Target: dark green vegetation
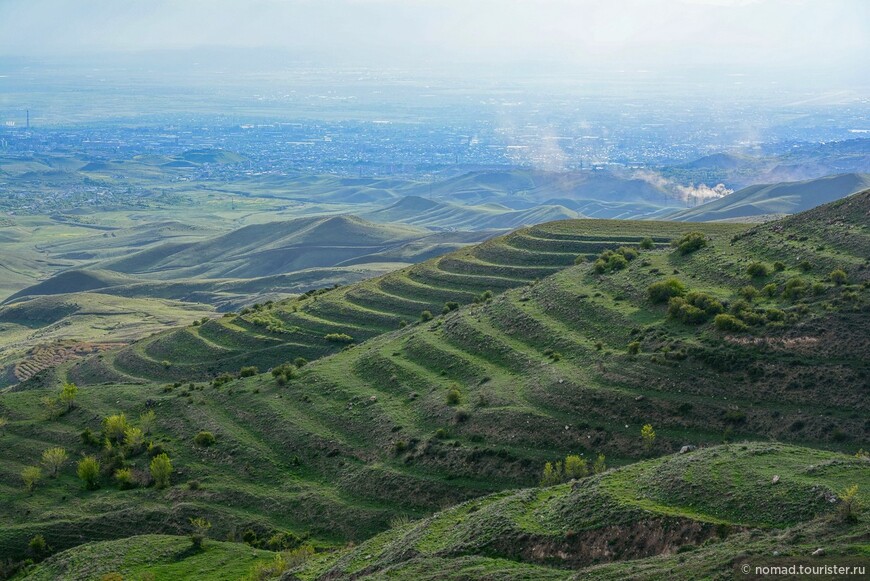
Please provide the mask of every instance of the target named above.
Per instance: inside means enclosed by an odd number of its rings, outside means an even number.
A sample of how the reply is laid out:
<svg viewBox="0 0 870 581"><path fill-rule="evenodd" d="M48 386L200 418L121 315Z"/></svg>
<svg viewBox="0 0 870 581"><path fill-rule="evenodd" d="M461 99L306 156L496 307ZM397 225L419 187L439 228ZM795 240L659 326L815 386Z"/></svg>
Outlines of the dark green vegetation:
<svg viewBox="0 0 870 581"><path fill-rule="evenodd" d="M742 574L741 564L768 565L799 560L802 564L867 564L870 521L866 515L855 522L843 521L836 510L848 487L870 488L870 460L833 453L769 443L754 443L719 446L642 462L558 486L503 493L472 500L426 518L393 528L352 549L324 555L291 572L287 579L381 578L448 579L660 579L731 579ZM826 552L824 558L810 556L819 546Z"/></svg>
<svg viewBox="0 0 870 581"><path fill-rule="evenodd" d="M199 326L177 329L145 339L124 349L74 364L66 373L78 384L98 383L106 381L161 381L204 380L224 372L235 372L243 366L254 365L264 370L299 356L311 360L341 348L349 341L335 341L334 336L345 335L358 342L420 320L424 313L442 313L447 303L468 304L481 300L481 296L519 287L572 266L578 256L591 260L607 249L637 244L649 236L659 248L666 248L672 238L683 236L695 226L673 223L580 220L555 222L525 229L373 279L329 291L308 293L298 298L258 305L234 315L213 319ZM726 238L746 228L738 225L704 226L705 232Z"/></svg>
<svg viewBox="0 0 870 581"><path fill-rule="evenodd" d="M837 200L870 187L870 174L846 174L829 176L797 182L772 183L752 185L731 194L692 208L668 215L667 219L691 221L707 221L745 219L756 217L768 217L805 211L825 203Z"/></svg>
<svg viewBox="0 0 870 581"><path fill-rule="evenodd" d="M643 222L564 221L531 228L387 276L160 335L68 369L76 379L97 378L130 361L145 361L142 377L179 374L176 382L81 386L71 409L48 406L43 398L58 395L30 383L0 399L0 415L9 420L0 437L0 517L0 557L22 558L29 539L40 533L55 551L90 541L148 533L188 533L190 518L208 518L213 538L242 540L249 529L261 540L288 530L323 547L371 537L398 515L424 516L444 506L500 490L538 484L544 464L575 453L591 461L603 452L610 466L677 450L683 445L770 438L851 452L867 445L868 310L869 192L806 213L757 227ZM212 382L181 380L199 361L230 362L234 371L253 364L264 372L278 364L238 357L225 360L219 341L228 335L240 341L239 352L261 357L247 341L272 339L280 371L238 379L230 374ZM132 427L144 428L138 418L150 408L157 418L140 446L121 441L105 450L102 419L124 411ZM28 493L20 474L54 446L65 447L71 459L55 478L44 478ZM723 508L698 507L694 512L743 525L770 513L728 505ZM94 491L76 478L74 463L83 453L97 456L102 464ZM165 489L150 486L153 457L169 455L174 470ZM651 302L649 287L672 278L681 282L664 302ZM624 267L597 273L593 261L615 253L628 258ZM685 320L668 313L675 297L706 314ZM710 317L720 309L741 324L738 331L720 331ZM320 351L295 348L281 336L317 338ZM656 438L646 447L639 434L646 423L654 425ZM679 242L700 236L705 241L683 254ZM757 261L771 265L763 277L746 272ZM134 487L116 480L118 468L129 469ZM655 240L654 248L628 252L646 238ZM268 329L268 324L293 326L289 334ZM829 279L836 269L847 275L838 285ZM760 289L751 301L744 298L747 285ZM329 334L366 342L329 341ZM421 322L424 309L437 315ZM341 350L317 361L319 353Z"/></svg>

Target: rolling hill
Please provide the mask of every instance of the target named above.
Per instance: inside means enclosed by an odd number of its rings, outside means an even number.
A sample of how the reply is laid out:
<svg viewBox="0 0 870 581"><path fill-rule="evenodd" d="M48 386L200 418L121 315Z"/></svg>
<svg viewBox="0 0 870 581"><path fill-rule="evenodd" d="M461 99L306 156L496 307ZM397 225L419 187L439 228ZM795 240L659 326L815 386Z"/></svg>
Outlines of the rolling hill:
<svg viewBox="0 0 870 581"><path fill-rule="evenodd" d="M682 221L708 221L742 219L758 216L792 214L804 211L855 193L870 187L870 174L841 174L806 181L753 185L723 197L689 209L667 215L667 219Z"/></svg>
<svg viewBox="0 0 870 581"><path fill-rule="evenodd" d="M400 516L428 518L373 539L359 562L353 550L303 574L315 578L334 570L359 568L373 575L395 565L404 576L436 564L464 575L494 567L527 575L564 567L622 567L608 562L622 554L627 568L601 569L613 578L628 571L659 571L682 545L699 545L718 536L717 525L726 525L741 547L769 547L745 528L774 531L791 527L807 537L789 543L803 550L808 543L851 534L812 519L831 511L824 501L813 500L867 478L865 460L771 443L772 441L853 453L868 444L870 191L752 229L742 225L695 225L706 239L688 235L687 223L562 221L523 230L384 277L161 335L67 369L70 377L106 383L82 387L73 410L49 416L43 397L56 392L57 382L0 395L1 414L8 419L0 447L0 558L24 555L29 538L41 533L56 551L98 540L188 531L188 517L204 516L213 523L213 538L241 539L249 528L258 539L286 530L308 538L321 549L366 540ZM232 375L215 382L191 381L203 361L222 362L236 341L234 364L272 365L252 340L276 339L274 361L291 361L304 353L302 327L332 317L321 333L356 334L354 344L341 341L321 351L334 354L276 373ZM147 450L131 450L121 458L81 432L100 434L102 418L122 411L135 425L148 409L157 415L149 437L153 453L168 451L175 467L167 490L147 486ZM537 485L545 463L564 459L569 453L592 459L603 453L610 467L674 452L686 445L709 446L723 441L762 441L759 444L733 445L639 464L596 476L576 487L568 485L510 493L507 489ZM45 479L31 494L21 487L20 472L50 446L65 446L72 456L98 454L106 466L97 491L84 490L68 464L56 479ZM639 246L638 256L626 262L608 257L604 264L573 264L573 257L626 245ZM110 471L126 464L143 484L130 490L115 489ZM283 335L255 322L259 318L293 321L299 329ZM599 556L584 554L586 528L607 541ZM719 564L727 550L701 545L691 557ZM422 305L456 301L443 315L419 318ZM681 248L640 244L639 236L683 239ZM384 296L403 284L419 297L415 305ZM654 302L659 293L685 287L682 301ZM193 436L205 429L216 437L212 445L198 445ZM640 427L651 423L657 436L645 446ZM764 492L773 475L782 476L772 496ZM446 505L474 501L430 517ZM447 295L423 295L447 288Z"/></svg>
<svg viewBox="0 0 870 581"><path fill-rule="evenodd" d="M365 214L365 218L376 222L389 223L400 223L427 227L472 230L497 230L512 229L557 220L583 217L577 213L559 205L540 205L524 210L516 210L496 204L488 204L480 206L464 206L446 202L439 202L417 196L406 196L394 204L382 209Z"/></svg>
<svg viewBox="0 0 870 581"><path fill-rule="evenodd" d="M326 338L332 334L346 334L358 342L417 320L423 311L439 314L447 302L466 304L474 302L484 292L496 293L527 284L572 265L579 254L590 259L604 249L638 243L647 236L662 248L674 237L689 231L688 224L670 223L576 220L555 222L521 230L467 249L462 249L380 277L320 294L309 295L211 321L200 327L174 330L149 338L97 360L90 360L69 370L70 376L80 383L100 382L113 379L131 381L206 379L250 364L265 369L297 357L312 359L341 349L344 345ZM703 227L709 232L729 235L741 231L746 226L712 225Z"/></svg>

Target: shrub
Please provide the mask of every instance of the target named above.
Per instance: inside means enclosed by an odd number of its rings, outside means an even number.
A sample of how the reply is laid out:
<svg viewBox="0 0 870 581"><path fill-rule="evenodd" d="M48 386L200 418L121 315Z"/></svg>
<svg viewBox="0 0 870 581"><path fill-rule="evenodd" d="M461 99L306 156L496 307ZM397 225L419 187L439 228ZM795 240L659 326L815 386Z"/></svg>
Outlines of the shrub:
<svg viewBox="0 0 870 581"><path fill-rule="evenodd" d="M654 242L651 238L647 237L640 242L639 246L641 249L648 250L652 249L654 246Z"/></svg>
<svg viewBox="0 0 870 581"><path fill-rule="evenodd" d="M773 264L773 270L776 272L780 272L784 271L786 267L784 263L781 261L775 261Z"/></svg>
<svg viewBox="0 0 870 581"><path fill-rule="evenodd" d="M747 325L739 319L732 315L723 313L718 315L714 319L714 323L717 329L724 331L739 332L747 330Z"/></svg>
<svg viewBox="0 0 870 581"><path fill-rule="evenodd" d="M80 434L80 438L83 445L90 446L97 446L101 443L99 439L87 426Z"/></svg>
<svg viewBox="0 0 870 581"><path fill-rule="evenodd" d="M838 512L843 521L852 522L856 520L861 513L862 505L858 496L859 485L855 484L844 489L839 495L839 499Z"/></svg>
<svg viewBox="0 0 870 581"><path fill-rule="evenodd" d="M668 316L677 320L685 324L700 324L706 321L709 317L705 311L691 304L681 297L674 297L669 301Z"/></svg>
<svg viewBox="0 0 870 581"><path fill-rule="evenodd" d="M629 355L637 355L640 350L640 341L632 341L627 346L627 351Z"/></svg>
<svg viewBox="0 0 870 581"><path fill-rule="evenodd" d="M246 366L241 368L239 372L239 376L243 378L250 377L257 375L259 371L256 366Z"/></svg>
<svg viewBox="0 0 870 581"><path fill-rule="evenodd" d="M300 368L304 366L308 363L308 360L303 357L296 357L293 362L293 364L296 368Z"/></svg>
<svg viewBox="0 0 870 581"><path fill-rule="evenodd" d="M775 296L778 292L778 288L775 283L771 283L764 286L761 290L761 294L765 295L766 297L771 298Z"/></svg>
<svg viewBox="0 0 870 581"><path fill-rule="evenodd" d="M149 470L157 488L163 488L169 485L171 473L172 473L172 464L169 456L165 453L161 453L153 458L150 464Z"/></svg>
<svg viewBox="0 0 870 581"><path fill-rule="evenodd" d="M450 301L452 302L446 302L442 312L445 314L458 309L459 307L459 303Z"/></svg>
<svg viewBox="0 0 870 581"><path fill-rule="evenodd" d="M582 264L586 262L586 256L584 255L578 255L574 260L574 265L578 265Z"/></svg>
<svg viewBox="0 0 870 581"><path fill-rule="evenodd" d="M585 459L582 458L578 455L568 455L564 462L564 469L565 477L569 479L577 479L585 477L589 474L589 468Z"/></svg>
<svg viewBox="0 0 870 581"><path fill-rule="evenodd" d="M448 390L447 394L446 399L448 405L456 405L460 403L461 398L461 394L458 388L453 387Z"/></svg>
<svg viewBox="0 0 870 581"><path fill-rule="evenodd" d="M398 455L404 453L408 448L408 444L403 440L398 440L393 444L394 453Z"/></svg>
<svg viewBox="0 0 870 581"><path fill-rule="evenodd" d="M43 464L49 472L50 477L56 477L60 469L67 460L67 453L65 449L60 447L54 447L45 450L42 455L42 462Z"/></svg>
<svg viewBox="0 0 870 581"><path fill-rule="evenodd" d="M23 469L21 473L21 477L24 483L27 492L31 492L34 488L42 479L42 470L36 466L28 466Z"/></svg>
<svg viewBox="0 0 870 581"><path fill-rule="evenodd" d="M427 310L425 310L421 312L420 319L421 321L426 322L432 320L433 318L431 311Z"/></svg>
<svg viewBox="0 0 870 581"><path fill-rule="evenodd" d="M747 268L746 272L753 278L759 278L768 276L769 272L768 266L763 263L759 262L752 262Z"/></svg>
<svg viewBox="0 0 870 581"><path fill-rule="evenodd" d="M197 550L201 549L208 532L212 525L209 521L201 517L189 519L192 529L190 533L190 537L193 548Z"/></svg>
<svg viewBox="0 0 870 581"><path fill-rule="evenodd" d="M653 283L647 289L647 294L650 301L655 304L667 302L671 298L685 295L686 290L685 286L677 279L671 278L666 280Z"/></svg>
<svg viewBox="0 0 870 581"><path fill-rule="evenodd" d="M752 301L759 296L759 291L753 286L748 285L739 289L738 294L739 296L748 301Z"/></svg>
<svg viewBox="0 0 870 581"><path fill-rule="evenodd" d="M218 388L232 381L236 378L231 374L226 372L219 375L212 380L211 384L213 388Z"/></svg>
<svg viewBox="0 0 870 581"><path fill-rule="evenodd" d="M100 462L93 456L85 456L77 463L77 475L84 483L87 489L92 490L98 488L98 481L100 470Z"/></svg>
<svg viewBox="0 0 870 581"><path fill-rule="evenodd" d="M476 303L485 303L491 301L494 295L492 291L486 290L479 295L475 300Z"/></svg>
<svg viewBox="0 0 870 581"><path fill-rule="evenodd" d="M638 257L639 253L636 249L629 247L624 246L617 249L616 253L624 257L627 261L631 261Z"/></svg>
<svg viewBox="0 0 870 581"><path fill-rule="evenodd" d="M768 321L775 322L780 322L785 320L786 315L784 311L777 309L773 308L765 311L765 316Z"/></svg>
<svg viewBox="0 0 870 581"><path fill-rule="evenodd" d="M656 434L651 424L645 424L641 430L641 437L644 447L647 452L651 451L654 444L656 438Z"/></svg>
<svg viewBox="0 0 870 581"><path fill-rule="evenodd" d="M845 271L841 269L835 269L829 273L828 277L829 281L838 286L847 283L847 275Z"/></svg>
<svg viewBox="0 0 870 581"><path fill-rule="evenodd" d="M172 363L168 360L163 360L161 363L161 364L164 369L168 369L171 367Z"/></svg>
<svg viewBox="0 0 870 581"><path fill-rule="evenodd" d="M329 333L324 336L325 339L330 342L341 343L350 343L354 341L353 337L347 334L343 333Z"/></svg>
<svg viewBox="0 0 870 581"><path fill-rule="evenodd" d="M798 268L802 271L804 272L808 272L812 270L813 266L809 261L805 260L803 260L798 264Z"/></svg>
<svg viewBox="0 0 870 581"><path fill-rule="evenodd" d="M805 294L808 288L807 282L798 276L787 281L782 294L784 298L791 300L796 300Z"/></svg>
<svg viewBox="0 0 870 581"><path fill-rule="evenodd" d="M132 471L130 468L120 468L115 470L114 475L115 480L120 489L125 490L130 489L135 487L135 483Z"/></svg>
<svg viewBox="0 0 870 581"><path fill-rule="evenodd" d="M701 232L693 231L678 239L672 240L672 244L681 254L686 255L707 246L708 242L706 237Z"/></svg>
<svg viewBox="0 0 870 581"><path fill-rule="evenodd" d="M593 271L597 274L602 274L607 271L608 267L607 261L599 258L593 264Z"/></svg>
<svg viewBox="0 0 870 581"><path fill-rule="evenodd" d="M118 442L124 441L123 440L126 430L130 427L124 413L119 413L121 414L112 415L105 418L103 424L105 437Z"/></svg>
<svg viewBox="0 0 870 581"><path fill-rule="evenodd" d="M201 447L208 447L213 445L216 443L216 439L213 433L209 431L199 431L194 438L195 444Z"/></svg>
<svg viewBox="0 0 870 581"><path fill-rule="evenodd" d="M150 434L154 426L156 419L156 413L152 410L148 410L140 415L138 419L139 424L143 433L147 435Z"/></svg>
<svg viewBox="0 0 870 581"><path fill-rule="evenodd" d="M67 407L67 411L72 410L75 406L75 401L78 391L76 384L67 382L62 387L60 393L60 399Z"/></svg>

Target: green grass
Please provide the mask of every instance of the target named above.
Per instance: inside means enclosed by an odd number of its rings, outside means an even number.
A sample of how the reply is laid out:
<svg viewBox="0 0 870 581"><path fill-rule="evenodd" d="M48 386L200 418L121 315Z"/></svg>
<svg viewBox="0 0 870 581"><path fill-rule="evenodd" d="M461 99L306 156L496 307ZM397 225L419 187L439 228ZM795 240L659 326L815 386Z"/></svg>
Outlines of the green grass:
<svg viewBox="0 0 870 581"><path fill-rule="evenodd" d="M870 194L861 194L815 211L751 229L732 225L709 227L707 247L682 256L663 242L687 230L685 224L572 221L539 226L516 234L559 243L587 238L624 246L630 236L651 236L658 244L618 271L596 275L590 264L566 265L552 275L507 289L482 303L466 304L488 287L479 282L507 277L441 271L436 260L384 277L180 331L175 344L168 332L70 368L69 376L93 378L81 388L78 408L56 419L47 420L41 398L57 389L31 388L1 395L0 414L10 420L0 438L0 510L0 556L21 558L32 535L41 534L58 550L91 541L148 533L184 534L188 517L204 516L213 522L216 539L249 528L307 534L322 549L369 539L398 515L425 518L448 505L477 506L462 522L440 520L410 545L440 560L448 548L467 559L460 567L504 567L529 576L558 557L559 535L573 530L578 543L595 544L591 531L636 523L639 516L655 514L656 525L645 533L673 544L682 533L700 543L720 527L794 527L830 508L816 497L820 485L834 490L865 478L862 465L839 453L868 448L867 402L868 270L863 266L870 243L866 220ZM59 479L44 480L32 494L24 492L19 473L51 445L63 445L73 458L90 451L77 436L85 426L98 433L101 418L122 410L134 419L149 406L158 416L154 439L168 450L177 468L170 489L116 490L105 475L99 491L83 491L68 463ZM777 285L799 275L821 289L796 299L775 296L755 299L750 309L782 309L786 320L753 325L745 333L722 333L710 322L689 326L669 318L666 307L646 300L649 284L673 276L733 308L742 285ZM686 444L710 445L741 440L786 442L803 448L768 443L720 448L638 464L594 478L594 490L560 495L545 491L504 492L537 484L544 463L573 454L606 454L610 467L671 453ZM196 368L197 352L212 360L222 348L251 356L226 359L236 369L255 360L263 373L275 362L285 362L352 322L356 345L323 349L284 386L267 373L214 387L199 381L190 389L185 371ZM429 321L389 330L389 295L378 296L381 281L401 277L415 283L396 285L418 301L417 290L434 278L438 289L461 279L465 306ZM477 260L474 248L452 254L453 271L489 262L511 236L486 243L487 261ZM785 268L760 281L749 278L745 267L756 261L783 261ZM160 373L180 386L145 380L177 343L186 351ZM650 422L658 435L650 451L643 448L639 429ZM191 438L202 429L216 434L216 445L201 449ZM835 266L847 270L848 284L837 286L824 281ZM548 537L540 550L513 542L525 535ZM260 316L298 329L286 334L262 327ZM629 543L617 554L642 558L657 556ZM119 368L136 386L99 378ZM126 458L133 470L145 470L146 453ZM764 493L770 478L788 474L771 494ZM481 530L475 515L486 516L498 525ZM220 360L203 362L201 370L220 369ZM640 353L629 355L627 345L637 341Z"/></svg>

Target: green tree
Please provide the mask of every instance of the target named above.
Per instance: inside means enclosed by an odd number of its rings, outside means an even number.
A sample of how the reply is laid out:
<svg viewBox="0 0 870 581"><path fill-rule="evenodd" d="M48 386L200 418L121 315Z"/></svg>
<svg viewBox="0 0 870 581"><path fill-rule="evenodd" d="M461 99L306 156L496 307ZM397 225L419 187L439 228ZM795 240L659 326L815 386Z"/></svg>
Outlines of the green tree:
<svg viewBox="0 0 870 581"><path fill-rule="evenodd" d="M194 549L201 549L208 532L212 525L209 521L201 517L189 519L192 529L190 535L191 542Z"/></svg>
<svg viewBox="0 0 870 581"><path fill-rule="evenodd" d="M165 453L161 453L152 459L149 467L151 476L153 479L157 488L163 488L169 485L171 473L172 473L172 464L169 456Z"/></svg>
<svg viewBox="0 0 870 581"><path fill-rule="evenodd" d="M124 431L124 443L130 451L135 452L141 449L144 445L144 434L142 429L131 426Z"/></svg>
<svg viewBox="0 0 870 581"><path fill-rule="evenodd" d="M858 493L859 488L857 483L844 489L839 495L840 502L838 506L838 511L842 519L847 522L851 522L857 520L862 508Z"/></svg>
<svg viewBox="0 0 870 581"><path fill-rule="evenodd" d="M675 239L671 244L683 255L688 254L707 246L708 242L706 238L702 232L693 231L678 239Z"/></svg>
<svg viewBox="0 0 870 581"><path fill-rule="evenodd" d="M425 310L421 312L420 319L421 321L426 322L432 320L433 318L431 311L427 310Z"/></svg>
<svg viewBox="0 0 870 581"><path fill-rule="evenodd" d="M563 466L561 461L554 463L547 462L544 467L540 483L541 486L551 486L563 482L564 478Z"/></svg>
<svg viewBox="0 0 870 581"><path fill-rule="evenodd" d="M42 463L49 472L50 477L56 477L60 469L67 460L67 453L65 449L61 447L54 447L45 450L42 455Z"/></svg>
<svg viewBox="0 0 870 581"><path fill-rule="evenodd" d="M66 382L62 387L60 393L60 399L66 406L68 411L73 409L75 406L78 389L75 383Z"/></svg>
<svg viewBox="0 0 870 581"><path fill-rule="evenodd" d="M606 458L604 454L598 454L598 455L594 463L593 462L592 470L594 474L599 474L605 472L607 469L606 462Z"/></svg>
<svg viewBox="0 0 870 581"><path fill-rule="evenodd" d="M589 474L589 469L587 463L587 461L578 455L568 455L564 462L564 471L567 479L577 479L585 477Z"/></svg>
<svg viewBox="0 0 870 581"><path fill-rule="evenodd" d="M656 434L651 424L645 424L641 430L641 437L644 447L644 449L648 452L652 450L656 438Z"/></svg>
<svg viewBox="0 0 870 581"><path fill-rule="evenodd" d="M759 278L768 276L769 272L769 268L764 263L760 262L752 262L747 268L747 274L754 278Z"/></svg>
<svg viewBox="0 0 870 581"><path fill-rule="evenodd" d="M448 390L446 398L448 405L456 405L460 403L461 397L461 393L457 387L453 386Z"/></svg>
<svg viewBox="0 0 870 581"><path fill-rule="evenodd" d="M100 463L98 459L93 456L88 455L83 457L77 464L77 475L85 484L86 488L92 490L97 488L100 469Z"/></svg>
<svg viewBox="0 0 870 581"><path fill-rule="evenodd" d="M156 413L152 410L148 410L139 416L138 422L143 433L147 435L150 434L153 429L156 419Z"/></svg>
<svg viewBox="0 0 870 581"><path fill-rule="evenodd" d="M34 488L42 479L42 470L36 466L28 466L23 469L21 473L21 477L24 483L27 492L31 492Z"/></svg>
<svg viewBox="0 0 870 581"><path fill-rule="evenodd" d="M126 431L130 426L124 413L120 413L106 417L103 422L104 431L104 435L109 439L119 443L123 441Z"/></svg>
<svg viewBox="0 0 870 581"><path fill-rule="evenodd" d="M654 246L654 242L651 238L647 237L641 241L639 245L641 249L648 250L652 249Z"/></svg>
<svg viewBox="0 0 870 581"><path fill-rule="evenodd" d="M216 439L213 433L208 431L200 431L195 435L194 440L195 444L201 447L208 447L216 443Z"/></svg>
<svg viewBox="0 0 870 581"><path fill-rule="evenodd" d="M133 474L131 468L119 468L115 470L114 478L119 487L123 490L129 489L135 487L135 482L133 478Z"/></svg>

